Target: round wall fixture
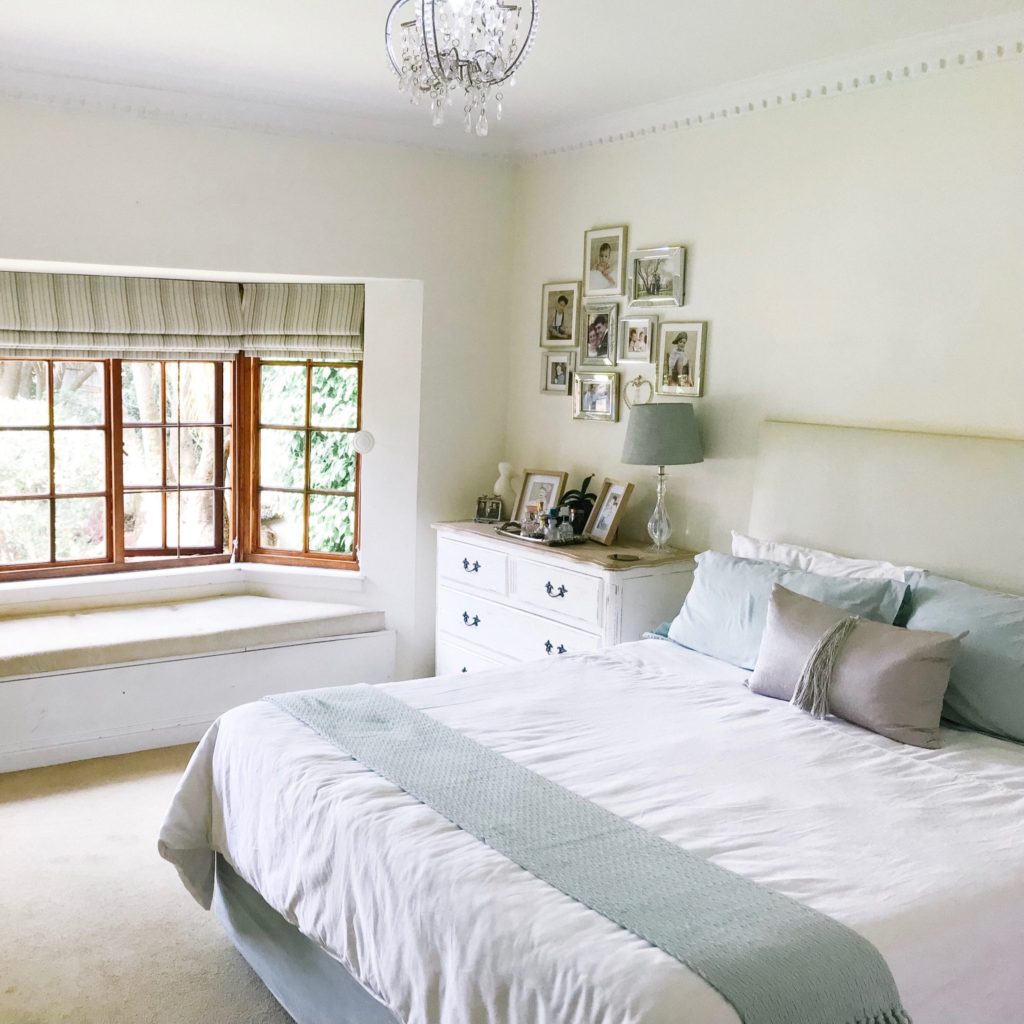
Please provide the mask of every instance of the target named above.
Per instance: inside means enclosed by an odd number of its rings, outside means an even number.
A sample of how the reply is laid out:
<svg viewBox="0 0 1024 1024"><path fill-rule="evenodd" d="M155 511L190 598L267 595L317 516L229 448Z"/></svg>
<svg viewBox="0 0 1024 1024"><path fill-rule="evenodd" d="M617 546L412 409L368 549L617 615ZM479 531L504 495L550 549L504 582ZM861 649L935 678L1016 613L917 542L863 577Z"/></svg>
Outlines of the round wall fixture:
<svg viewBox="0 0 1024 1024"><path fill-rule="evenodd" d="M375 439L373 434L366 430L360 430L353 435L352 444L355 451L360 455L364 455L370 452L375 446Z"/></svg>

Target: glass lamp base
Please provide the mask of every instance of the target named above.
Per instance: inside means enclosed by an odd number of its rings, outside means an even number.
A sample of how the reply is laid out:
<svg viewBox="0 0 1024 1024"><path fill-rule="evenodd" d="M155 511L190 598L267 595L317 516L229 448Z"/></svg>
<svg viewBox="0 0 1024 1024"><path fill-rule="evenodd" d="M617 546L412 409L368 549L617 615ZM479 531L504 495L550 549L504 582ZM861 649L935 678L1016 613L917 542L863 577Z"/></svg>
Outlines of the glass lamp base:
<svg viewBox="0 0 1024 1024"><path fill-rule="evenodd" d="M672 525L666 509L666 479L663 465L659 470L657 486L657 502L647 525L648 532L652 541L652 550L660 553L668 550L668 541L672 532Z"/></svg>

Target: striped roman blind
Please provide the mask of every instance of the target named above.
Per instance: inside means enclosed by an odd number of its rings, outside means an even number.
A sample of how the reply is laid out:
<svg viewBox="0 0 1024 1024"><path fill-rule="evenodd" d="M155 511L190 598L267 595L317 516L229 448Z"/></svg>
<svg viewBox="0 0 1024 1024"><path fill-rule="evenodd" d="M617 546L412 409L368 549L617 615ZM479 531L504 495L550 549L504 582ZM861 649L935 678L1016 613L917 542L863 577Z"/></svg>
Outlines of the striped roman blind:
<svg viewBox="0 0 1024 1024"><path fill-rule="evenodd" d="M306 358L354 361L361 359L364 286L355 284L245 283L93 275L47 274L4 271L0 273L0 355L43 358L212 359L227 358L241 351L266 358Z"/></svg>
<svg viewBox="0 0 1024 1024"><path fill-rule="evenodd" d="M242 312L244 323L243 349L249 354L263 358L290 358L339 359L345 361L361 361L363 348L364 287L360 285L338 284L251 283L243 286Z"/></svg>

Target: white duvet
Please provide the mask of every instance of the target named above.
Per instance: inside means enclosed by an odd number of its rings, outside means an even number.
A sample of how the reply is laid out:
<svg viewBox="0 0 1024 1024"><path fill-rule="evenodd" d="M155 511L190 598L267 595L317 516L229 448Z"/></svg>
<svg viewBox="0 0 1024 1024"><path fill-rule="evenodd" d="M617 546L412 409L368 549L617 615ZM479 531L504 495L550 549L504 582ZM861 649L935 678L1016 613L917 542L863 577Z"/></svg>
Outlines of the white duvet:
<svg viewBox="0 0 1024 1024"><path fill-rule="evenodd" d="M872 941L889 963L914 1024L1013 1024L1024 1021L1024 748L968 733L944 731L944 749L932 752L904 746L838 721L817 722L784 703L750 694L741 683L747 673L664 642L653 640L486 673L387 685L392 694L507 756L694 852L833 916ZM732 1024L738 1016L717 993L680 963L538 880L360 765L282 711L264 701L236 708L212 726L191 761L161 832L161 847L198 899L208 898L212 855L217 850L278 912L331 953L406 1024Z"/></svg>

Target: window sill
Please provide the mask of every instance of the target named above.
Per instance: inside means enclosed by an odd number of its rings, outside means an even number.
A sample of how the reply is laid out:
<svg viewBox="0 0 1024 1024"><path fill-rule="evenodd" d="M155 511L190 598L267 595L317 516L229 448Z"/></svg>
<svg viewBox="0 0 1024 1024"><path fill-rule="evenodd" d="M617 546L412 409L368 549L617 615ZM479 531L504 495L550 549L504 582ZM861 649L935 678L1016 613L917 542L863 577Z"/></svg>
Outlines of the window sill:
<svg viewBox="0 0 1024 1024"><path fill-rule="evenodd" d="M0 585L0 616L65 611L95 607L115 607L146 602L159 603L182 599L237 594L250 594L313 600L336 600L341 594L363 592L366 576L360 572L299 566L282 566L250 563L221 564L7 582Z"/></svg>

